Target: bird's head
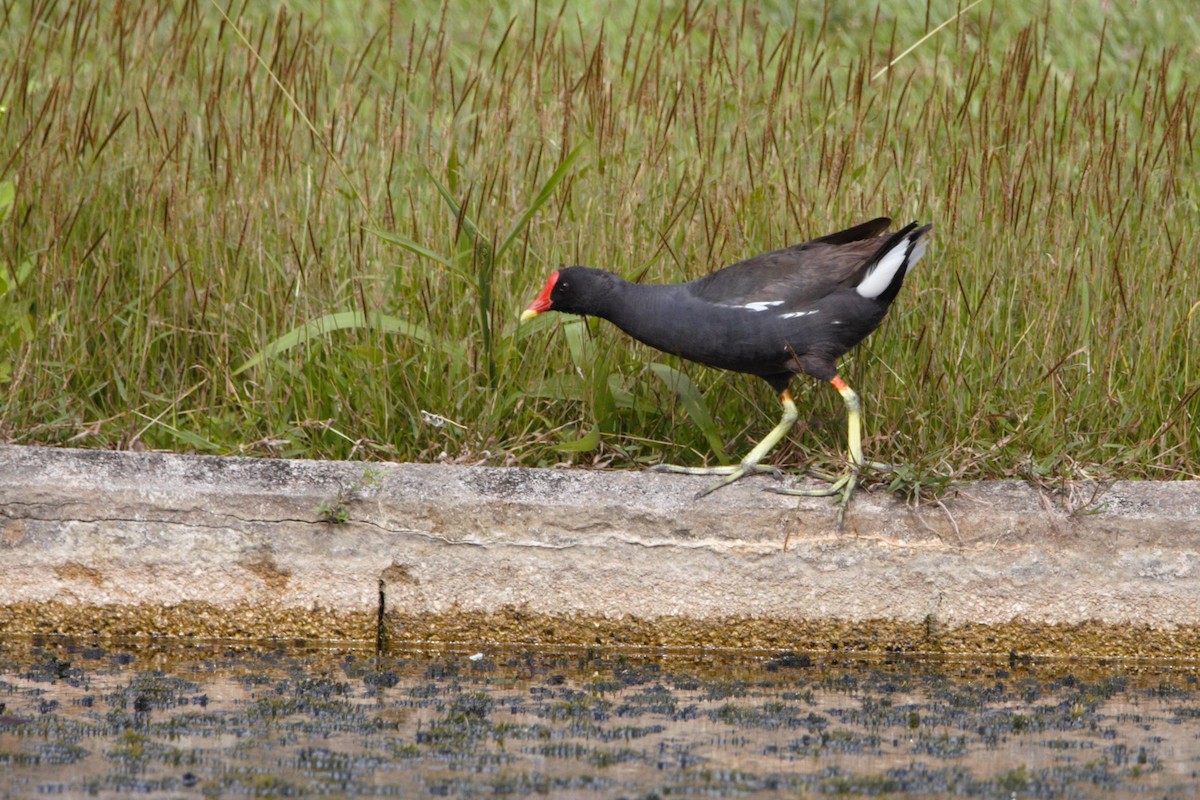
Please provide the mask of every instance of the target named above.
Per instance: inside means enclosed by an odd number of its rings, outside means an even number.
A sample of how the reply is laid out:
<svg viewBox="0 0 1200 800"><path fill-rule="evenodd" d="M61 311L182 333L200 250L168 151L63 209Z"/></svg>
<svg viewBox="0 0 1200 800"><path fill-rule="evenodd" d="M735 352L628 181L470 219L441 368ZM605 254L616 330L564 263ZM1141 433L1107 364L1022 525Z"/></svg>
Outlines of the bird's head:
<svg viewBox="0 0 1200 800"><path fill-rule="evenodd" d="M604 271L580 266L571 266L551 273L540 293L521 315L521 322L527 321L547 311L554 311L579 314L593 313L593 308L598 298L606 294L615 276Z"/></svg>

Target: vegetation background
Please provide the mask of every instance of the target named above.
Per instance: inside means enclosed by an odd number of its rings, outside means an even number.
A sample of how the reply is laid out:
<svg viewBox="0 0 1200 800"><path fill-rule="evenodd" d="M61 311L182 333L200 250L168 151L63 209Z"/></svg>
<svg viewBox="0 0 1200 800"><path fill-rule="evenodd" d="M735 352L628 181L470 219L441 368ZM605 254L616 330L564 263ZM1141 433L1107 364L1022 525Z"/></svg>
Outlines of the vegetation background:
<svg viewBox="0 0 1200 800"><path fill-rule="evenodd" d="M1039 2L733 3L324 2L8 0L0 13L0 441L299 457L633 466L664 461L695 464L739 456L776 421L776 400L762 381L682 363L629 342L615 329L551 315L518 329L517 316L556 266L583 262L651 282L688 280L722 265L878 215L936 223L930 254L908 281L885 326L846 359L843 374L865 396L868 458L912 464L916 481L1009 476L1051 481L1088 477L1200 478L1200 181L1197 177L1200 23L1192 0ZM796 381L802 423L772 459L789 467L840 461L844 434L842 400L824 384Z"/></svg>

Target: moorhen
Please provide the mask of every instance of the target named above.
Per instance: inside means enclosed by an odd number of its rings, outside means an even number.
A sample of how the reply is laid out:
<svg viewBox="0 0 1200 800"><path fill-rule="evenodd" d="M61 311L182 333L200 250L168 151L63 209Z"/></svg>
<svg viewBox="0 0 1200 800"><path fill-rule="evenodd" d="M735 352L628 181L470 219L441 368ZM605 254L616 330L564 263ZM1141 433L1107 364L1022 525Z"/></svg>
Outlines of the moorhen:
<svg viewBox="0 0 1200 800"><path fill-rule="evenodd" d="M907 273L923 255L931 225L919 227L915 222L889 235L890 218L878 218L832 234L733 264L696 280L682 284L644 285L627 282L612 272L575 265L551 273L542 291L521 316L522 322L549 310L607 319L634 338L658 350L709 366L760 376L778 393L784 410L780 422L735 466L690 468L661 465L653 469L687 473L724 475L723 479L697 494L697 498L752 473L779 471L759 463L788 432L799 415L787 386L800 371L831 383L843 397L848 413L849 468L826 489L813 491L772 488L783 493L816 496L841 495L837 522L839 528L863 466L859 396L837 375L836 361L881 324Z"/></svg>

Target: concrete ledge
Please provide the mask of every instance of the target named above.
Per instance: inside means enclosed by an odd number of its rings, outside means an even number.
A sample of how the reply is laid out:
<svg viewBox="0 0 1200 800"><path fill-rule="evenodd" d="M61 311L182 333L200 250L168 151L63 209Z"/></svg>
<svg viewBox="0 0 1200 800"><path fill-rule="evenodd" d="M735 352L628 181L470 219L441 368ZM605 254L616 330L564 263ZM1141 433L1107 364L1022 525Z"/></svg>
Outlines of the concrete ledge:
<svg viewBox="0 0 1200 800"><path fill-rule="evenodd" d="M852 646L856 649L944 649L1001 652L1081 647L1094 654L1197 655L1200 629L1200 482L1120 482L1108 487L1079 486L1053 497L1017 481L967 485L941 506L914 510L882 492L858 494L839 535L829 500L779 496L760 490L767 478L749 479L697 502L691 497L705 479L661 474L241 459L0 446L0 633L90 632L365 639L535 641L557 644L625 643L686 646Z"/></svg>

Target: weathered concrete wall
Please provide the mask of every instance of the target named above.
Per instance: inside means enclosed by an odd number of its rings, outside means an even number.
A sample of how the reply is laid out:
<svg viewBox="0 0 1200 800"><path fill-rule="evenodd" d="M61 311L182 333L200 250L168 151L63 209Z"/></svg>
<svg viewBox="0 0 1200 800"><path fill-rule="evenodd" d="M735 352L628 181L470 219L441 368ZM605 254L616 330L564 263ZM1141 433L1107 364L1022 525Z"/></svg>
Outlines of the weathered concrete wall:
<svg viewBox="0 0 1200 800"><path fill-rule="evenodd" d="M374 638L380 620L398 636L434 637L424 622L437 619L466 636L451 620L476 619L484 629L515 617L531 624L508 635L587 643L587 631L617 620L635 620L677 630L713 630L765 620L786 637L789 626L883 621L925 631L1012 624L1073 626L1089 621L1165 631L1200 626L1200 482L1118 483L1104 491L1080 486L1069 496L1049 496L1017 481L969 485L939 506L912 509L883 492L860 492L850 509L845 533L834 531L834 508L828 500L781 496L760 490L768 478L749 479L699 501L691 498L706 479L664 474L289 461L0 447L0 632L110 630L193 635L269 635Z"/></svg>

